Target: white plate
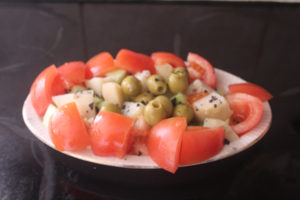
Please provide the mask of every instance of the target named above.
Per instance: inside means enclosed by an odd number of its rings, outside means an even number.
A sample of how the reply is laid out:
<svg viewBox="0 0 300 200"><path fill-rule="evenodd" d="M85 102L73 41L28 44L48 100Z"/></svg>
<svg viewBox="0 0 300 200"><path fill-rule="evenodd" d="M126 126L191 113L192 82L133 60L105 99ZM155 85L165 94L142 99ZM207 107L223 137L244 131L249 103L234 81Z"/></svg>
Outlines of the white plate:
<svg viewBox="0 0 300 200"><path fill-rule="evenodd" d="M264 102L263 105L264 110L262 118L258 125L253 129L247 133L241 136L239 140L232 142L228 145L224 145L223 149L220 153L209 159L205 161L197 164L201 164L218 160L231 156L248 148L254 144L264 136L268 130L271 124L272 114L270 106L268 102ZM67 151L61 152L69 156L86 161L98 164L106 165L129 168L143 168L147 169L154 168L159 168L151 159L149 156L142 156L128 155L121 159L113 157L103 157L95 156L92 152L90 148L86 148L88 149L78 152L71 152ZM43 125L42 120L37 114L34 109L31 103L30 99L30 95L28 95L24 103L23 108L23 118L27 126L34 135L40 140L44 143L51 147L55 149L54 145L51 140L49 136L47 128ZM236 76L224 71L219 69L215 69L218 81L217 88L227 92L227 87L229 84L246 82L244 80Z"/></svg>

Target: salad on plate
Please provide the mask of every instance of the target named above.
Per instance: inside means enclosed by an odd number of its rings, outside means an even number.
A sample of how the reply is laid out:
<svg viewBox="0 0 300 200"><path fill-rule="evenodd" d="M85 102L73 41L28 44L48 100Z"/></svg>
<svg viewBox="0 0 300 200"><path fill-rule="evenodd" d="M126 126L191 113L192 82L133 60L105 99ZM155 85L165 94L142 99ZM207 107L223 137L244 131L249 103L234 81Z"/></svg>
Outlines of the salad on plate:
<svg viewBox="0 0 300 200"><path fill-rule="evenodd" d="M121 49L114 58L109 52L103 52L93 57L86 63L79 61L66 63L58 67L52 65L43 70L35 79L30 90L30 101L35 111L48 131L51 140L57 150L71 152L92 151L94 155L101 157L115 157L122 160L127 155L148 156L160 167L174 174L179 166L191 165L206 161L221 152L226 144L239 140L258 125L262 118L264 111L263 103L271 99L272 95L262 87L248 82L231 84L225 87L218 87L218 77L214 68L206 59L195 53L189 53L185 61L172 53L164 52L154 52L150 56L125 49Z"/></svg>

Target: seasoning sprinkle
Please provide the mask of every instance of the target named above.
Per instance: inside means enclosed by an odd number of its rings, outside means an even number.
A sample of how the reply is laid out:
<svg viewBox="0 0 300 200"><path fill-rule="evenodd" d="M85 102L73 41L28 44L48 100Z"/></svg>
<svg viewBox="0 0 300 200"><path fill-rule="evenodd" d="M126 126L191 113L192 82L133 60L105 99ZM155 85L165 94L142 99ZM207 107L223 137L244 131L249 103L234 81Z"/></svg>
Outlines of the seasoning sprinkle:
<svg viewBox="0 0 300 200"><path fill-rule="evenodd" d="M230 145L230 141L225 138L224 140L224 144L228 145L229 143Z"/></svg>
<svg viewBox="0 0 300 200"><path fill-rule="evenodd" d="M138 151L138 156L141 156L142 154L142 152L140 151Z"/></svg>
<svg viewBox="0 0 300 200"><path fill-rule="evenodd" d="M214 108L218 107L217 106L217 104L214 104Z"/></svg>
<svg viewBox="0 0 300 200"><path fill-rule="evenodd" d="M157 78L155 78L155 81L158 82L160 80Z"/></svg>
<svg viewBox="0 0 300 200"><path fill-rule="evenodd" d="M123 111L126 107L124 104L122 107L122 109Z"/></svg>
<svg viewBox="0 0 300 200"><path fill-rule="evenodd" d="M138 103L137 106L138 107L141 105Z"/></svg>
<svg viewBox="0 0 300 200"><path fill-rule="evenodd" d="M92 111L94 107L94 102L91 102L89 105L89 107Z"/></svg>

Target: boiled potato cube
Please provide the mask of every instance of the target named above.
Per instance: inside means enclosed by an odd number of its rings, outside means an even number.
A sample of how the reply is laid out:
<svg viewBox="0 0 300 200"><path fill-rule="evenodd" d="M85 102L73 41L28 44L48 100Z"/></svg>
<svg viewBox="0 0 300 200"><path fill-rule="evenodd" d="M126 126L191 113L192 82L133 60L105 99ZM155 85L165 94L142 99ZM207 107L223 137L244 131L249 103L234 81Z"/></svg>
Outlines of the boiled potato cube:
<svg viewBox="0 0 300 200"><path fill-rule="evenodd" d="M157 65L155 66L156 70L156 73L160 76L167 82L168 82L168 78L171 73L173 72L173 68L172 65L168 64L165 64L161 65Z"/></svg>
<svg viewBox="0 0 300 200"><path fill-rule="evenodd" d="M102 95L102 87L104 83L110 82L114 81L111 78L107 77L104 78L100 77L96 77L89 80L86 80L85 83L86 83L86 87L91 89L94 90L94 91L100 98Z"/></svg>
<svg viewBox="0 0 300 200"><path fill-rule="evenodd" d="M228 103L224 97L220 95L216 92L211 92L210 94L204 97L193 103L193 106L195 114L197 120L201 122L206 118L215 118L219 119L224 120L228 119L231 116L232 112Z"/></svg>
<svg viewBox="0 0 300 200"><path fill-rule="evenodd" d="M193 81L189 86L186 92L187 95L198 93L205 92L209 93L213 91L214 90L200 80L198 79L197 79Z"/></svg>
<svg viewBox="0 0 300 200"><path fill-rule="evenodd" d="M203 126L206 127L210 128L214 128L222 126L224 126L225 130L225 138L231 142L239 139L239 137L232 129L229 125L228 122L218 119L212 118L206 118L205 117Z"/></svg>
<svg viewBox="0 0 300 200"><path fill-rule="evenodd" d="M109 83L104 83L102 86L102 94L105 101L115 104L119 105L121 107L124 101L124 96L120 85L114 82L107 82Z"/></svg>
<svg viewBox="0 0 300 200"><path fill-rule="evenodd" d="M122 114L127 116L131 118L136 120L138 116L143 115L144 109L145 108L144 104L137 102L124 102L123 106L122 107Z"/></svg>
<svg viewBox="0 0 300 200"><path fill-rule="evenodd" d="M53 102L59 107L63 105L68 103L75 102L77 107L80 114L83 118L94 118L96 114L95 110L94 101L94 91L92 90L84 90L76 93L71 93L67 94L59 95L52 97Z"/></svg>

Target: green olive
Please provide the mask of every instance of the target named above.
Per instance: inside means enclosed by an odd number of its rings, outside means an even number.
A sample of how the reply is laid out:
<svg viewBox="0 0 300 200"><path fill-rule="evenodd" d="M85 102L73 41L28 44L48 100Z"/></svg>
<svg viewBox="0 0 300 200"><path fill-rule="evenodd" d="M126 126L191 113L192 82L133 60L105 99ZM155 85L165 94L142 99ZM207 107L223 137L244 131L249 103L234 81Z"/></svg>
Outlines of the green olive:
<svg viewBox="0 0 300 200"><path fill-rule="evenodd" d="M144 117L147 123L152 126L154 125L163 119L165 119L167 116L167 114L161 103L153 100L149 102L145 107L144 113Z"/></svg>
<svg viewBox="0 0 300 200"><path fill-rule="evenodd" d="M188 123L191 122L194 116L194 113L192 108L186 105L180 104L178 105L174 108L173 116L176 117L186 117Z"/></svg>
<svg viewBox="0 0 300 200"><path fill-rule="evenodd" d="M166 93L167 91L167 85L163 79L163 78L158 75L154 75L150 76L147 80L146 84L148 89L152 94L157 95L161 95Z"/></svg>
<svg viewBox="0 0 300 200"><path fill-rule="evenodd" d="M173 73L179 74L177 73L183 73L188 79L189 75L187 69L184 67L178 67L174 69Z"/></svg>
<svg viewBox="0 0 300 200"><path fill-rule="evenodd" d="M142 91L142 86L139 80L133 76L131 75L123 79L121 83L122 90L124 94L129 96L132 97L139 95Z"/></svg>
<svg viewBox="0 0 300 200"><path fill-rule="evenodd" d="M101 106L100 112L101 111L108 111L117 113L121 113L121 109L118 105L108 102L103 102Z"/></svg>
<svg viewBox="0 0 300 200"><path fill-rule="evenodd" d="M163 107L165 110L167 114L167 116L173 115L172 114L173 110L173 106L172 103L168 97L161 95L159 96L157 96L154 100L155 102L159 102Z"/></svg>
<svg viewBox="0 0 300 200"><path fill-rule="evenodd" d="M188 78L182 73L173 73L169 76L168 81L168 85L171 92L175 94L180 92L183 93L187 90L188 86Z"/></svg>
<svg viewBox="0 0 300 200"><path fill-rule="evenodd" d="M143 105L149 104L147 103L153 99L153 95L151 93L145 92L137 96L134 100L135 102L139 102L145 104Z"/></svg>
<svg viewBox="0 0 300 200"><path fill-rule="evenodd" d="M71 92L72 93L76 93L80 91L82 91L88 89L83 86L79 85L76 85L72 87Z"/></svg>

